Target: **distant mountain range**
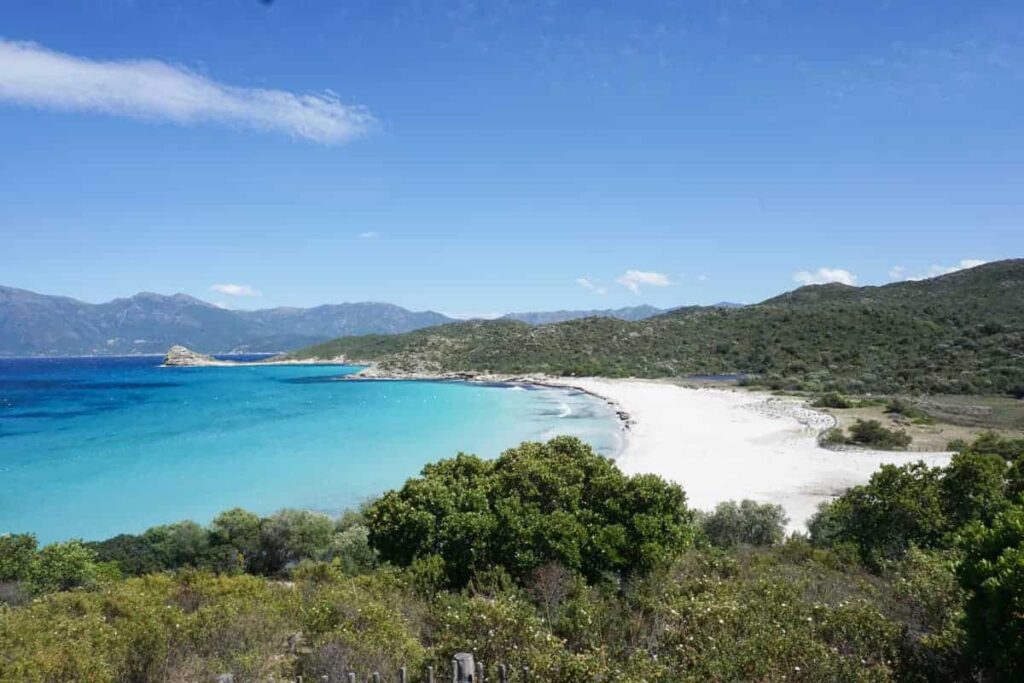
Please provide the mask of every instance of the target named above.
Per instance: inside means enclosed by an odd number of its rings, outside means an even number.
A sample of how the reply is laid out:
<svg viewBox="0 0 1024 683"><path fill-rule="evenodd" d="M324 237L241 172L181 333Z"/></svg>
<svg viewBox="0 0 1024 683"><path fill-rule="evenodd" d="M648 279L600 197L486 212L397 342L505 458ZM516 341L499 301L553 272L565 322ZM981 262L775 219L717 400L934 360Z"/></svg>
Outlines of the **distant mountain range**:
<svg viewBox="0 0 1024 683"><path fill-rule="evenodd" d="M589 310L562 310L546 312L512 312L500 318L506 320L514 320L534 325L557 323L591 317L599 317L614 318L624 320L642 320L665 312L665 310L649 305L636 306L615 309Z"/></svg>
<svg viewBox="0 0 1024 683"><path fill-rule="evenodd" d="M100 304L92 304L65 297L43 295L20 289L0 287L0 356L23 355L98 355L164 353L171 345L182 344L203 353L270 352L294 349L335 337L369 334L394 334L450 322L451 318L433 311L413 312L392 304L367 302L320 306L312 308L279 308L251 311L227 310L184 294L166 295L145 293Z"/></svg>
<svg viewBox="0 0 1024 683"><path fill-rule="evenodd" d="M165 295L145 293L100 304L92 304L61 296L44 295L25 290L0 286L0 356L25 355L104 355L162 353L177 343L200 352L216 354L288 351L335 338L374 334L397 334L457 321L435 311L414 312L389 303L363 302L300 308L283 307L252 311L228 310L184 294ZM624 320L639 320L666 313L668 310L646 305L616 309L510 313L505 318L535 325L594 317L609 317ZM737 304L716 304L720 307L731 307Z"/></svg>
<svg viewBox="0 0 1024 683"><path fill-rule="evenodd" d="M608 318L630 321L642 320L681 309L663 309L648 305L640 305L613 309L563 310L544 312L515 312L504 315L499 319L508 320L514 320L534 325L552 324L593 317ZM689 309L712 308L741 308L744 304L725 302L720 302L706 307L696 306L683 308Z"/></svg>

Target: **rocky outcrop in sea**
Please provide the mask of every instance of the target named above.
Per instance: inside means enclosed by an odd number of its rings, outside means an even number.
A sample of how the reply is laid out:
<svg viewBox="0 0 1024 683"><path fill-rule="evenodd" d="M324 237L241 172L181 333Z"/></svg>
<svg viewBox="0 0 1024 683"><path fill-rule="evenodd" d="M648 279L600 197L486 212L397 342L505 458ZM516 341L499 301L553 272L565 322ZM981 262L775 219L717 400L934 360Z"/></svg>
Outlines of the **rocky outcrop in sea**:
<svg viewBox="0 0 1024 683"><path fill-rule="evenodd" d="M163 362L163 366L178 367L191 367L198 366L217 365L222 363L211 356L193 351L182 345L174 345L168 351Z"/></svg>

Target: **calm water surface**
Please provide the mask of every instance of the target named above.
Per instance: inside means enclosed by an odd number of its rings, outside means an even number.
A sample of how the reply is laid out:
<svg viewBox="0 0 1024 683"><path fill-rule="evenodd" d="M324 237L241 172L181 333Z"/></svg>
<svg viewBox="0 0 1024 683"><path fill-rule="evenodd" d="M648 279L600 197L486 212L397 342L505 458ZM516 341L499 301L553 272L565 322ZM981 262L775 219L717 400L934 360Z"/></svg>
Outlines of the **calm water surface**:
<svg viewBox="0 0 1024 683"><path fill-rule="evenodd" d="M618 448L619 432L613 411L600 400L569 390L496 387L439 382L343 382L336 379L358 368L339 366L283 366L207 368L159 368L160 357L0 360L0 532L34 531L43 542L75 537L98 539L184 518L205 522L224 509L238 505L264 514L288 506L335 513L403 482L426 463L462 451L491 457L520 442L569 433L580 436L608 455Z"/></svg>

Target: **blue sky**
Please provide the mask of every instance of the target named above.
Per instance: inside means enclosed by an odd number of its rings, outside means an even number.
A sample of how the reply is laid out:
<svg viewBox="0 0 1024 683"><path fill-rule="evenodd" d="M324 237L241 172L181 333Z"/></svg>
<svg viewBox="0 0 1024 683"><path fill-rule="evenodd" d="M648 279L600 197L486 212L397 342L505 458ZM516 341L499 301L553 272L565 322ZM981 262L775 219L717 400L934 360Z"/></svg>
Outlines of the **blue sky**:
<svg viewBox="0 0 1024 683"><path fill-rule="evenodd" d="M100 301L141 291L183 292L236 308L379 300L454 313L758 300L806 282L836 280L872 284L936 273L972 263L1024 255L1024 9L1019 2L789 2L785 0L697 2L440 2L197 0L5 0L0 34L0 284Z"/></svg>

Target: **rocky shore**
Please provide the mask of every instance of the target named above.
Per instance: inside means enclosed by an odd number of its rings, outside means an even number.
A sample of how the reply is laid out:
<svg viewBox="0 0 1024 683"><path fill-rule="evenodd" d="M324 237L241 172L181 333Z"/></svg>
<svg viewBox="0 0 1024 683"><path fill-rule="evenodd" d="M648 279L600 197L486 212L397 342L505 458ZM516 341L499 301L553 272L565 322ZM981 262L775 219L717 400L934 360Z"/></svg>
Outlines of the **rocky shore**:
<svg viewBox="0 0 1024 683"><path fill-rule="evenodd" d="M212 356L194 351L182 345L174 345L168 350L161 367L223 367L246 366L281 365L330 365L349 364L344 356L332 359L296 359L285 356L274 356L269 358L253 361L241 361L218 359Z"/></svg>
<svg viewBox="0 0 1024 683"><path fill-rule="evenodd" d="M521 375L482 373L465 371L461 372L433 372L422 370L409 371L403 370L383 369L375 363L370 362L359 372L344 376L339 379L347 381L452 381L487 384L497 384L517 386L538 386L565 389L572 389L601 399L614 408L624 430L629 430L634 423L630 414L621 408L617 401L592 389L576 383L573 378L551 376L540 374L529 374Z"/></svg>

